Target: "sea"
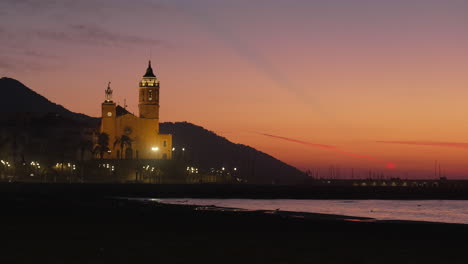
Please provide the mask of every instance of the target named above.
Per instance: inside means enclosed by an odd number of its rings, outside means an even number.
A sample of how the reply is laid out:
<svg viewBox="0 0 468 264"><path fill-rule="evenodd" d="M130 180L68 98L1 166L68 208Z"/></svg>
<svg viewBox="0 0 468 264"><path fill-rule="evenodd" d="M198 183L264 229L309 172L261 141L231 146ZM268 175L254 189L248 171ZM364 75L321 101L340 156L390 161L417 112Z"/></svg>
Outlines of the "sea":
<svg viewBox="0 0 468 264"><path fill-rule="evenodd" d="M270 199L266 200L258 199L202 199L181 198L177 199L158 199L159 202L170 204L180 204L234 208L249 210L275 210L297 212L304 212L328 214L362 217L367 217L379 220L399 220L422 221L447 223L468 224L468 201L462 200L308 200L286 199Z"/></svg>

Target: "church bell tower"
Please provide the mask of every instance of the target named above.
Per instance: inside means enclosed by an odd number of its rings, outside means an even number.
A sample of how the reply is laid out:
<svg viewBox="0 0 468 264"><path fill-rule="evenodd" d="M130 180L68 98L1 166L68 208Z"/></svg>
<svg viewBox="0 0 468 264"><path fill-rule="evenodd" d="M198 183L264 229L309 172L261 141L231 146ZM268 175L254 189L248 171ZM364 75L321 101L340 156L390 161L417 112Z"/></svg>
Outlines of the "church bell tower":
<svg viewBox="0 0 468 264"><path fill-rule="evenodd" d="M154 73L151 65L151 61L149 61L148 67L145 74L142 78L139 84L139 117L149 119L159 119L159 82Z"/></svg>
<svg viewBox="0 0 468 264"><path fill-rule="evenodd" d="M102 104L102 111L101 128L101 132L105 132L109 136L109 140L110 144L114 142L113 141L116 135L116 104L112 99L113 90L112 90L110 86L110 82L109 82L106 90L105 91L105 100Z"/></svg>

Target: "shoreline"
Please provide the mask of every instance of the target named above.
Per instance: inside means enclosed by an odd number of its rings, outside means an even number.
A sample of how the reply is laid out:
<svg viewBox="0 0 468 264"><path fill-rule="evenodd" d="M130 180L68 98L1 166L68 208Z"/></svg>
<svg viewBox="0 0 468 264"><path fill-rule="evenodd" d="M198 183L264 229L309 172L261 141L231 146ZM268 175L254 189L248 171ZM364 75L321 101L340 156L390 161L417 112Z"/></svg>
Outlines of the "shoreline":
<svg viewBox="0 0 468 264"><path fill-rule="evenodd" d="M379 219L374 217L340 214L326 213L316 212L298 211L282 210L278 209L274 210L264 209L251 209L231 207L226 207L214 205L203 205L191 204L173 203L161 201L151 201L153 198L128 198L131 200L135 199L136 201L141 200L139 201L155 202L167 205L185 206L199 210L217 211L226 212L226 211L233 212L252 212L260 214L267 214L276 215L287 218L298 218L314 220L342 221L374 223L395 223L418 224L439 224L460 225L464 225L468 227L468 224L462 223L435 221L416 220L400 219ZM118 198L122 200L127 198Z"/></svg>
<svg viewBox="0 0 468 264"><path fill-rule="evenodd" d="M318 220L316 219L339 221L352 221L375 222L381 222L387 220L378 220L374 218L366 217L354 216L335 214L331 214L308 212L295 211L279 210L254 210L241 208L229 207L225 207L213 205L179 204L181 203L168 203L161 201L151 201L153 200L157 200L159 199L147 198L132 198L118 197L118 199L143 202L144 203L157 203L162 205L171 206L179 206L199 211L231 212L246 213L262 214L269 215L275 215L280 216L286 218L296 218L309 219ZM424 221L398 220L399 221L419 223L427 223ZM426 222L428 223L437 223L439 222ZM445 224L453 224L451 223L442 223Z"/></svg>
<svg viewBox="0 0 468 264"><path fill-rule="evenodd" d="M333 200L297 199L240 199L236 198L216 199L205 198L201 199L195 198L160 198L156 199L148 198L130 198L130 199L151 201L156 200L166 204L183 205L193 205L214 210L217 208L267 212L297 214L320 214L341 217L346 217L353 219L363 218L372 221L378 222L401 221L424 222L468 225L468 219L461 206L468 206L465 201L430 200ZM447 214L440 214L438 210L444 210ZM418 210L417 213L408 213L410 210Z"/></svg>

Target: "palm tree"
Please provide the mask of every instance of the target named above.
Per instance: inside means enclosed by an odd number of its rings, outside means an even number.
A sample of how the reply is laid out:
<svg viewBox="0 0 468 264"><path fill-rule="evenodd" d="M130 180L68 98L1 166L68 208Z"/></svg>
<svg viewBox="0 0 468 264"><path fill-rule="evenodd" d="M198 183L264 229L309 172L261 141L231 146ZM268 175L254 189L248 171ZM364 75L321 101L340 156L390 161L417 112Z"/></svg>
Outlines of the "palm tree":
<svg viewBox="0 0 468 264"><path fill-rule="evenodd" d="M101 160L102 159L103 159L105 153L109 151L109 135L106 133L101 133L98 135L98 139L97 144L94 148L94 153L98 153Z"/></svg>
<svg viewBox="0 0 468 264"><path fill-rule="evenodd" d="M122 136L117 138L114 143L114 149L118 144L120 148L120 154L121 152L120 158L123 158L125 151L126 148L131 148L132 144L132 140L127 136L126 135L122 135Z"/></svg>
<svg viewBox="0 0 468 264"><path fill-rule="evenodd" d="M80 160L83 161L84 161L84 157L86 152L91 153L93 152L93 144L91 140L81 140L79 144L80 156Z"/></svg>

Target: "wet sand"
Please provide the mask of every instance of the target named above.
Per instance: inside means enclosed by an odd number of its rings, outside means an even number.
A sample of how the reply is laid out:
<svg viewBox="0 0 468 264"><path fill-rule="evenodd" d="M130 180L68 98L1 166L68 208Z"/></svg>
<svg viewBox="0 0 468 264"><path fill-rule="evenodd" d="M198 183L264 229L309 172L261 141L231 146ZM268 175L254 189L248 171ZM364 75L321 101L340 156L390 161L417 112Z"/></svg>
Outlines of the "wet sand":
<svg viewBox="0 0 468 264"><path fill-rule="evenodd" d="M42 195L2 193L0 197L1 215L1 236L4 244L0 249L0 263L234 263L464 263L468 263L468 225L444 224L401 221L376 221L372 219L330 215L268 211L249 211L181 205L171 205L86 195Z"/></svg>

